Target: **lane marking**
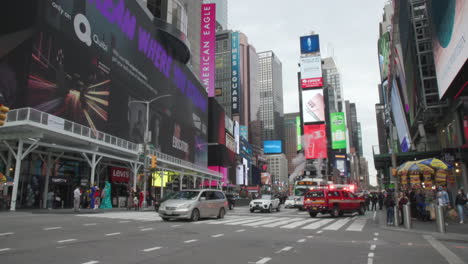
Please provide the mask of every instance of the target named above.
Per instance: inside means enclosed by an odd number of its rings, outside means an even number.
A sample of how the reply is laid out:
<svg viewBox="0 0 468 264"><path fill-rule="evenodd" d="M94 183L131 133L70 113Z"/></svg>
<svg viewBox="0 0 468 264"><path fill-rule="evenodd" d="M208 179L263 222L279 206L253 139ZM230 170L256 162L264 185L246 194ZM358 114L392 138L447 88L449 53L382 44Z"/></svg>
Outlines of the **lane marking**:
<svg viewBox="0 0 468 264"><path fill-rule="evenodd" d="M238 229L240 230L236 230L236 232L244 232L246 230L244 229Z"/></svg>
<svg viewBox="0 0 468 264"><path fill-rule="evenodd" d="M371 245L370 250L373 251L375 250L376 246L377 245Z"/></svg>
<svg viewBox="0 0 468 264"><path fill-rule="evenodd" d="M434 237L427 235L423 235L424 238L430 243L432 247L438 251L440 255L441 255L446 259L449 264L463 264L464 262L456 255L440 242L435 239Z"/></svg>
<svg viewBox="0 0 468 264"><path fill-rule="evenodd" d="M140 231L146 231L153 230L153 228L143 228L145 229L140 229Z"/></svg>
<svg viewBox="0 0 468 264"><path fill-rule="evenodd" d="M96 264L100 262L98 261L91 261L83 263L84 264Z"/></svg>
<svg viewBox="0 0 468 264"><path fill-rule="evenodd" d="M377 238L373 238L374 241L377 241L379 239Z"/></svg>
<svg viewBox="0 0 468 264"><path fill-rule="evenodd" d="M183 242L185 243L192 243L198 241L197 239L192 239L194 240L189 240Z"/></svg>
<svg viewBox="0 0 468 264"><path fill-rule="evenodd" d="M262 258L262 259L256 262L256 264L264 264L271 260L271 258Z"/></svg>
<svg viewBox="0 0 468 264"><path fill-rule="evenodd" d="M62 229L62 227L46 227L48 228L43 228L43 230L48 231L46 230L51 230Z"/></svg>
<svg viewBox="0 0 468 264"><path fill-rule="evenodd" d="M252 219L242 221L227 223L225 224L228 225L238 225L245 224L258 221L260 219L258 218L250 218ZM269 218L263 218L263 220L271 219L271 217L267 217Z"/></svg>
<svg viewBox="0 0 468 264"><path fill-rule="evenodd" d="M315 222L306 226L302 227L302 229L317 229L333 221L336 221L333 219L323 219L317 222Z"/></svg>
<svg viewBox="0 0 468 264"><path fill-rule="evenodd" d="M142 250L144 252L148 252L161 249L163 247L152 247L154 248L150 248Z"/></svg>
<svg viewBox="0 0 468 264"><path fill-rule="evenodd" d="M379 236L379 233L374 233L374 236Z"/></svg>
<svg viewBox="0 0 468 264"><path fill-rule="evenodd" d="M182 225L172 225L171 227L175 228L176 227L180 227Z"/></svg>
<svg viewBox="0 0 468 264"><path fill-rule="evenodd" d="M313 238L315 236L307 236L307 238Z"/></svg>
<svg viewBox="0 0 468 264"><path fill-rule="evenodd" d="M350 218L343 218L345 219L341 219L328 226L322 229L327 230L337 230L343 226L350 221Z"/></svg>
<svg viewBox="0 0 468 264"><path fill-rule="evenodd" d="M306 219L302 218L301 220L297 221L291 223L280 227L280 228L284 228L291 229L304 225L309 223L318 221L320 219Z"/></svg>
<svg viewBox="0 0 468 264"><path fill-rule="evenodd" d="M303 218L290 218L292 219L285 218L285 220L283 220L276 222L265 225L262 226L265 227L275 227L288 224L289 223L303 220Z"/></svg>
<svg viewBox="0 0 468 264"><path fill-rule="evenodd" d="M82 225L86 226L95 226L98 224L96 223L89 223L85 224Z"/></svg>
<svg viewBox="0 0 468 264"><path fill-rule="evenodd" d="M3 236L12 235L15 233L11 232L7 232L9 233L1 233L0 236Z"/></svg>
<svg viewBox="0 0 468 264"><path fill-rule="evenodd" d="M215 238L220 237L225 235L223 234L218 234L216 235L212 235L211 237Z"/></svg>
<svg viewBox="0 0 468 264"><path fill-rule="evenodd" d="M127 223L131 222L126 220L124 221L120 221L117 223Z"/></svg>
<svg viewBox="0 0 468 264"><path fill-rule="evenodd" d="M282 249L274 253L278 254L282 252L285 252L290 250L294 247L286 246L288 247L285 247Z"/></svg>
<svg viewBox="0 0 468 264"><path fill-rule="evenodd" d="M65 240L60 240L56 242L58 243L63 243L75 241L78 239L67 239Z"/></svg>
<svg viewBox="0 0 468 264"><path fill-rule="evenodd" d="M371 251L368 255L368 258L373 258L374 257L374 253L372 252Z"/></svg>
<svg viewBox="0 0 468 264"><path fill-rule="evenodd" d="M105 234L105 236L112 236L119 235L122 233L118 232L117 233L113 233Z"/></svg>
<svg viewBox="0 0 468 264"><path fill-rule="evenodd" d="M306 239L301 239L296 242L301 243L302 243L306 241Z"/></svg>
<svg viewBox="0 0 468 264"><path fill-rule="evenodd" d="M373 217L373 221L377 220L376 219L377 211L375 211Z"/></svg>
<svg viewBox="0 0 468 264"><path fill-rule="evenodd" d="M367 264L373 264L373 258L368 258Z"/></svg>
<svg viewBox="0 0 468 264"><path fill-rule="evenodd" d="M282 220L286 220L283 218L275 218L277 219L272 219L264 220L256 222L244 224L242 225L249 226L259 226L270 223L275 222Z"/></svg>
<svg viewBox="0 0 468 264"><path fill-rule="evenodd" d="M219 221L221 220L212 220L212 222L208 222L208 224L215 224L213 225L222 224L231 223L239 221L243 221L252 219L260 219L260 217L237 217L233 219L226 219Z"/></svg>
<svg viewBox="0 0 468 264"><path fill-rule="evenodd" d="M361 232L363 229L367 221L367 219L360 218L356 220L345 230L348 231L354 231Z"/></svg>
<svg viewBox="0 0 468 264"><path fill-rule="evenodd" d="M316 232L319 234L323 232L322 230L321 230Z"/></svg>
<svg viewBox="0 0 468 264"><path fill-rule="evenodd" d="M409 246L413 246L413 243L409 242L408 245Z"/></svg>
<svg viewBox="0 0 468 264"><path fill-rule="evenodd" d="M11 250L11 248L2 248L1 250L0 248L0 252L7 251Z"/></svg>

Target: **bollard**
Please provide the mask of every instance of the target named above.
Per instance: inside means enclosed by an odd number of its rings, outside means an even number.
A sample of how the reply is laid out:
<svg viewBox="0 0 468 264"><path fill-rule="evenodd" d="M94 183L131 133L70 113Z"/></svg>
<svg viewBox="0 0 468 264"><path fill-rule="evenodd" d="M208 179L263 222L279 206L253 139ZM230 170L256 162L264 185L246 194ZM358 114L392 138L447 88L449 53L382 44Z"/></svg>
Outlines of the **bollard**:
<svg viewBox="0 0 468 264"><path fill-rule="evenodd" d="M437 228L438 232L442 233L446 233L445 218L444 211L444 207L440 206L436 206L436 220Z"/></svg>
<svg viewBox="0 0 468 264"><path fill-rule="evenodd" d="M408 204L404 204L403 206L403 210L404 224L406 229L411 229L411 224L412 226L411 219L411 214L410 205Z"/></svg>
<svg viewBox="0 0 468 264"><path fill-rule="evenodd" d="M394 206L394 226L397 227L399 226L399 208L396 204L396 206Z"/></svg>

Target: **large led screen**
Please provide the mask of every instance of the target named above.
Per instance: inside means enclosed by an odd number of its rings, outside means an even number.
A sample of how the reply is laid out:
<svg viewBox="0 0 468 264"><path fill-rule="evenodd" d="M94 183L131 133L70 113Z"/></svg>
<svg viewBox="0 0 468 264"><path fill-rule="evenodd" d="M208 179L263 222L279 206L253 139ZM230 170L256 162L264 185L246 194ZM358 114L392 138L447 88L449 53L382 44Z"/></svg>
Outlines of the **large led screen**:
<svg viewBox="0 0 468 264"><path fill-rule="evenodd" d="M264 152L265 154L269 154L282 153L282 142L278 140L273 140L275 141L264 141L263 148L264 146Z"/></svg>
<svg viewBox="0 0 468 264"><path fill-rule="evenodd" d="M346 143L346 126L345 117L343 112L339 112L335 113L331 113L330 116L331 131L332 139L332 149L346 149L347 144Z"/></svg>
<svg viewBox="0 0 468 264"><path fill-rule="evenodd" d="M325 124L320 124L318 125L304 125L304 134L303 136L304 146L303 146L306 159L323 159L328 157L327 151L327 147L326 128Z"/></svg>
<svg viewBox="0 0 468 264"><path fill-rule="evenodd" d="M411 140L406 118L403 109L403 107L398 87L394 80L391 95L391 104L393 116L396 125L398 137L399 138L400 148L402 152L409 152L411 144Z"/></svg>
<svg viewBox="0 0 468 264"><path fill-rule="evenodd" d="M7 55L7 64L0 68L0 80L5 79L5 75L12 71L18 78L15 84L8 86L9 93L16 93L16 98L7 103L14 108L21 107L31 107L84 125L128 140L135 143L143 143L145 129L147 122L151 133L151 144L166 154L201 165L207 166L207 149L208 105L206 91L197 78L185 64L177 59L180 54L175 46L170 45L170 39L162 35L155 27L152 21L136 1L110 1L57 0L53 1L38 1L38 11L34 37L27 41ZM146 104L134 101L148 101L154 99L147 118Z"/></svg>
<svg viewBox="0 0 468 264"><path fill-rule="evenodd" d="M325 121L325 110L323 94L323 89L314 89L312 90L303 90L302 95L303 123L320 122Z"/></svg>
<svg viewBox="0 0 468 264"><path fill-rule="evenodd" d="M300 66L301 72L301 88L317 88L323 86L323 81L321 63L321 56L310 56L301 58L301 62Z"/></svg>
<svg viewBox="0 0 468 264"><path fill-rule="evenodd" d="M300 37L300 42L301 54L305 54L310 53L320 52L320 46L319 39L319 35L310 35L308 36L304 36Z"/></svg>
<svg viewBox="0 0 468 264"><path fill-rule="evenodd" d="M468 33L468 1L464 0L438 0L432 2L431 14L432 24L434 58L438 83L439 92L439 96L443 97L452 82L462 67L466 63L468 56L468 45L467 41ZM455 87L456 90L462 87Z"/></svg>

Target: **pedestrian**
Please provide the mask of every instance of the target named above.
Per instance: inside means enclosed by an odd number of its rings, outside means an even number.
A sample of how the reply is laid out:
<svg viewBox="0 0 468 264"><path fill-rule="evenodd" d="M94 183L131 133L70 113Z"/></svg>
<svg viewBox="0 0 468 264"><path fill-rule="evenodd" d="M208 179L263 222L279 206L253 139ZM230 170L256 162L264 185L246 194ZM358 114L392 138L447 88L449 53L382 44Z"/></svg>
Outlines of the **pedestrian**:
<svg viewBox="0 0 468 264"><path fill-rule="evenodd" d="M380 210L382 210L384 202L384 196L382 192L380 192L378 197L379 209Z"/></svg>
<svg viewBox="0 0 468 264"><path fill-rule="evenodd" d="M74 191L74 211L77 212L80 210L80 205L81 191L79 186L76 186L76 187Z"/></svg>
<svg viewBox="0 0 468 264"><path fill-rule="evenodd" d="M144 193L142 190L139 195L139 208L143 208L142 207L144 199Z"/></svg>
<svg viewBox="0 0 468 264"><path fill-rule="evenodd" d="M371 210L373 211L377 211L377 207L378 197L377 193L373 193L371 199L372 205Z"/></svg>
<svg viewBox="0 0 468 264"><path fill-rule="evenodd" d="M139 209L139 200L136 194L135 193L133 200L133 205L135 209L135 211Z"/></svg>
<svg viewBox="0 0 468 264"><path fill-rule="evenodd" d="M460 189L457 194L455 204L458 210L458 214L460 219L460 224L463 224L464 222L464 217L465 211L464 213L464 208L467 202L467 197L462 189Z"/></svg>
<svg viewBox="0 0 468 264"><path fill-rule="evenodd" d="M448 225L447 221L448 211L451 207L450 205L449 198L447 191L441 187L439 187L438 190L437 195L437 199L438 205L442 207L444 214L445 224Z"/></svg>
<svg viewBox="0 0 468 264"><path fill-rule="evenodd" d="M401 192L400 197L398 202L398 206L401 218L400 225L403 225L404 223L404 221L403 206L408 203L408 198L405 193L406 192Z"/></svg>
<svg viewBox="0 0 468 264"><path fill-rule="evenodd" d="M393 225L394 223L394 210L395 202L391 194L387 193L386 192L384 200L384 204L386 208L387 212L387 225Z"/></svg>
<svg viewBox="0 0 468 264"><path fill-rule="evenodd" d="M101 192L99 188L100 187L96 187L96 189L94 195L94 203L95 201L94 207L93 209L95 210L99 208L101 200Z"/></svg>
<svg viewBox="0 0 468 264"><path fill-rule="evenodd" d="M49 192L47 194L47 207L50 211L51 210L55 207L53 205L54 203L54 198L55 194L54 194L53 190L49 190Z"/></svg>
<svg viewBox="0 0 468 264"><path fill-rule="evenodd" d="M370 206L369 208L370 204L371 198L369 194L369 193L366 192L364 196L365 200L366 210L368 211L370 210Z"/></svg>

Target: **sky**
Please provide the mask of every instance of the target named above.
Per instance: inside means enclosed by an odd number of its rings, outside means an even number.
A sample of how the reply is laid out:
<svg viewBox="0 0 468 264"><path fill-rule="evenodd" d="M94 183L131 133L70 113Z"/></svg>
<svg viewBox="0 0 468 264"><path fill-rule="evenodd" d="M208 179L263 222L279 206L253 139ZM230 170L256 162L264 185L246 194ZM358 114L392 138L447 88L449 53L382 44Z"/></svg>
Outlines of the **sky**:
<svg viewBox="0 0 468 264"><path fill-rule="evenodd" d="M298 63L300 55L299 46L299 36L309 35L313 31L320 36L321 53L322 57L333 56L341 75L344 95L344 99L356 103L358 119L361 123L364 155L369 162L370 183L376 185L376 171L374 166L372 146L378 146L378 140L375 110L375 105L378 101L378 86L380 79L377 51L377 42L379 34L379 24L382 20L383 10L387 0L361 0L357 1L341 0L291 0L287 1L279 0L228 0L228 25L229 29L241 31L248 37L249 43L253 45L258 52L272 50L282 62L284 107L284 113L299 112L297 82Z"/></svg>

